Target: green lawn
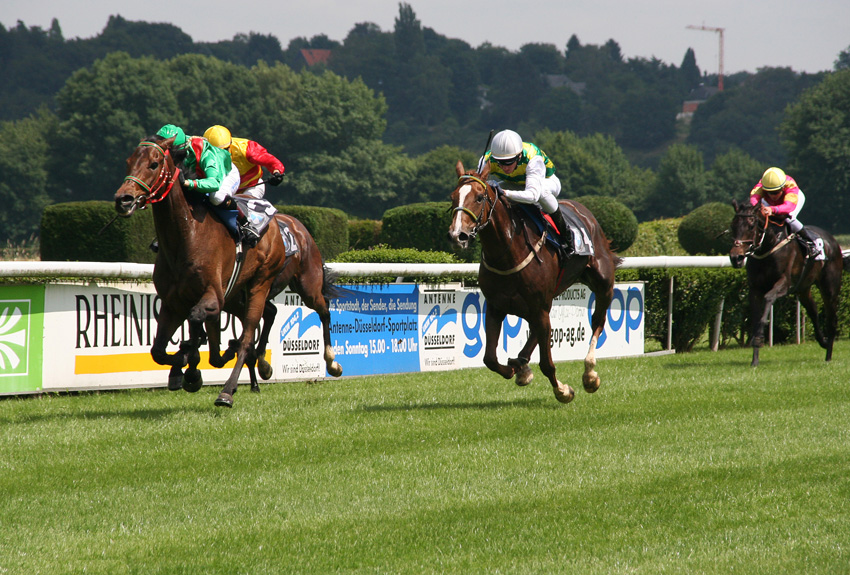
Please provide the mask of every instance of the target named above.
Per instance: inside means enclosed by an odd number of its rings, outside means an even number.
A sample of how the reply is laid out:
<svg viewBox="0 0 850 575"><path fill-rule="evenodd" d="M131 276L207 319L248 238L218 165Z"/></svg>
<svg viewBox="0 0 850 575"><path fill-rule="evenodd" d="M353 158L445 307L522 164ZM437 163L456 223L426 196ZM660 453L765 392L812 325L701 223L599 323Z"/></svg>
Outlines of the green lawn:
<svg viewBox="0 0 850 575"><path fill-rule="evenodd" d="M483 369L345 379L333 382L265 385L259 397L242 388L232 411L213 407L218 388L205 388L195 395L158 389L0 400L0 574L95 573L99 574L434 573L765 573L850 573L850 341L841 340L829 365L815 343L763 349L759 368L749 368L750 349L599 361L603 388L592 396L580 389L581 362L559 363L560 378L577 388L574 403L559 405L538 370L533 385L522 389Z"/></svg>

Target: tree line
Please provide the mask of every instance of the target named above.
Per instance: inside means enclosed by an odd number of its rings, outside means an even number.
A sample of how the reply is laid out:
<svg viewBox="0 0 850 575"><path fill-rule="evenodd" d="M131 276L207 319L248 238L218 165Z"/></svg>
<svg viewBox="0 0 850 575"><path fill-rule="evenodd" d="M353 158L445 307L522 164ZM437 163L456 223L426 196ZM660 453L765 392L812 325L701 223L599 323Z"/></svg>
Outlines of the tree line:
<svg viewBox="0 0 850 575"><path fill-rule="evenodd" d="M725 90L698 108L687 136L675 116L691 87L709 78L701 76L690 49L678 68L656 60L624 59L613 39L602 46L582 45L574 35L562 52L552 45L528 44L515 53L486 44L476 49L421 26L409 4L401 4L393 32L384 32L371 23L357 24L341 44L321 37L293 39L285 51L275 39L253 34L214 44L197 44L171 24L133 23L114 16L97 39L64 41L57 21L48 32L22 26L0 32L0 72L14 79L32 60L25 55L39 52L43 71L53 72L53 83L78 62L86 62L64 76L61 86L7 82L0 87L3 114L18 113L0 124L0 219L5 239L20 240L37 230L41 208L51 202L110 198L124 176L123 162L138 141L169 121L199 135L211 124L226 124L236 136L254 138L280 157L288 167L285 183L268 194L273 202L337 207L358 218L379 218L387 208L408 203L445 199L454 184L454 165L459 159L469 166L481 152L489 129L511 127L542 147L555 161L565 188L561 196L602 195L619 199L643 220L680 216L709 201L742 200L767 165L780 165L797 178L810 198L804 220L840 233L848 227L838 210L850 184L845 136L850 110L841 92L848 93L845 51L839 56L834 73L808 75L781 68L731 76ZM326 66L306 68L299 52L303 47L332 49L333 56Z"/></svg>

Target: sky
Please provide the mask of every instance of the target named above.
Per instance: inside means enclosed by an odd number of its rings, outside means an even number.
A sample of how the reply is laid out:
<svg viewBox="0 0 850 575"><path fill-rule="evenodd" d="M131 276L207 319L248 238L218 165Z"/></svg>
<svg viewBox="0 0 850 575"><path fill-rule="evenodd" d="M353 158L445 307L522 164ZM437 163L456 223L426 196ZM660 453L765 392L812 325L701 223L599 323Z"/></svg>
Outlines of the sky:
<svg viewBox="0 0 850 575"><path fill-rule="evenodd" d="M839 53L850 46L850 0L536 0L528 3L515 0L408 0L421 25L449 38L463 40L475 48L486 42L515 51L527 43L549 43L562 50L574 33L582 44L602 45L610 39L616 40L625 58L657 58L667 64L680 65L688 48L693 48L701 71L716 74L720 65L720 32L692 29L687 26L723 28L723 70L726 75L741 71L754 72L763 67L789 67L798 72L831 71ZM252 0L243 6L231 0L183 0L166 2L159 0L1 0L0 23L9 30L21 21L28 27L48 28L56 17L66 39L95 37L104 29L110 15L121 15L125 20L175 24L197 42L214 42L253 32L277 37L284 50L293 38L323 35L341 42L356 23L371 22L384 31L392 31L399 12L399 1L377 0Z"/></svg>

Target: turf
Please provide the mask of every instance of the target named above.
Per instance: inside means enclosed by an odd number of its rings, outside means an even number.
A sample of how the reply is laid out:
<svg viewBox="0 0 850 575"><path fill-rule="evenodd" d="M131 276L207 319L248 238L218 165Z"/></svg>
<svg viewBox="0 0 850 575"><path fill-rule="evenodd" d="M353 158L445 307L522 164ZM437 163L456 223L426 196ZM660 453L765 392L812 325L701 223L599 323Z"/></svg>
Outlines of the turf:
<svg viewBox="0 0 850 575"><path fill-rule="evenodd" d="M580 388L580 362L559 363L560 378L577 388L574 403L559 405L538 370L532 385L521 389L484 369L344 379L332 382L265 385L258 396L241 387L232 410L213 407L218 388L208 387L195 394L152 389L0 400L0 574L100 573L105 574L436 573L850 573L850 342L842 339L828 365L816 344L764 348L758 369L749 367L751 351L744 349L600 361L601 390L590 396Z"/></svg>

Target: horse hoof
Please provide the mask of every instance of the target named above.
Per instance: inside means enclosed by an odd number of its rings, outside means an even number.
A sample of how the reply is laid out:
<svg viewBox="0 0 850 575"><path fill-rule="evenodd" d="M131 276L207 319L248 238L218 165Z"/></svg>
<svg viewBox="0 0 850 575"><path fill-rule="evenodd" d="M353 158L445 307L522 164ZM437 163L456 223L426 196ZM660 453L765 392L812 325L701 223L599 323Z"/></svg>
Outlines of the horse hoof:
<svg viewBox="0 0 850 575"><path fill-rule="evenodd" d="M182 382L182 388L189 393L194 393L201 389L203 385L203 379L200 370L196 369L192 370L188 369L183 375Z"/></svg>
<svg viewBox="0 0 850 575"><path fill-rule="evenodd" d="M572 401L575 397L575 393L573 389L568 385L563 384L559 381L557 387L553 387L554 394L557 400L562 403L568 403Z"/></svg>
<svg viewBox="0 0 850 575"><path fill-rule="evenodd" d="M250 388L250 391L254 393L260 393L260 386L258 385L254 385L252 384Z"/></svg>
<svg viewBox="0 0 850 575"><path fill-rule="evenodd" d="M331 365L327 367L327 370L330 375L334 377L338 377L342 375L343 371L342 366L338 362L334 361Z"/></svg>
<svg viewBox="0 0 850 575"><path fill-rule="evenodd" d="M222 391L215 401L215 405L220 407L224 407L233 408L233 399L231 395L223 392Z"/></svg>
<svg viewBox="0 0 850 575"><path fill-rule="evenodd" d="M593 393L597 391L601 385L601 381L598 375L594 372L590 374L584 374L583 379L583 387L587 393Z"/></svg>
<svg viewBox="0 0 850 575"><path fill-rule="evenodd" d="M269 380L273 373L273 368L263 357L258 360L257 370L260 376L264 380Z"/></svg>
<svg viewBox="0 0 850 575"><path fill-rule="evenodd" d="M516 373L515 380L516 385L521 386L527 386L532 382L534 375L531 369L526 364Z"/></svg>
<svg viewBox="0 0 850 575"><path fill-rule="evenodd" d="M179 373L178 375L169 376L168 381L168 391L177 391L182 389L183 383L183 374Z"/></svg>

